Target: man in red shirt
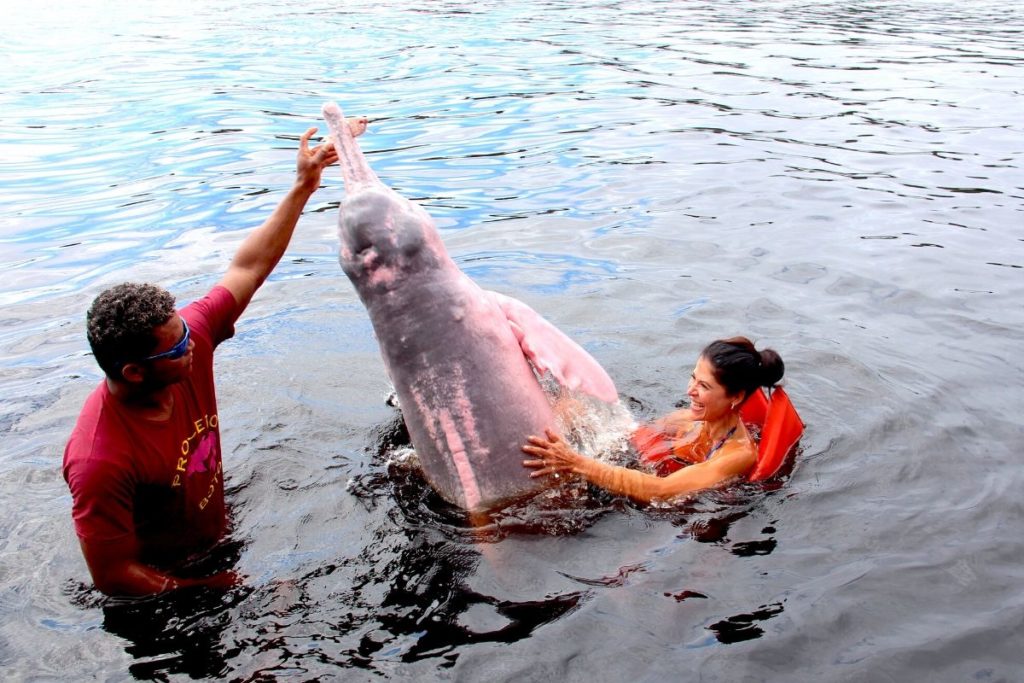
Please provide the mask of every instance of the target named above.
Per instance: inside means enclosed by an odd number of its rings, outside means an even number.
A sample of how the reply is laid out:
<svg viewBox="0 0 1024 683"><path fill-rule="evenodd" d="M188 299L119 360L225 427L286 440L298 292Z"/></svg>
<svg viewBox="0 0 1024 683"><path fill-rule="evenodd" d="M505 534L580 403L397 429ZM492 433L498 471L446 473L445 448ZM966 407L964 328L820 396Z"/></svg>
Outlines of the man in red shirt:
<svg viewBox="0 0 1024 683"><path fill-rule="evenodd" d="M87 335L95 357L107 376L87 399L65 449L63 471L73 498L73 519L84 557L96 587L107 594L146 595L193 585L228 586L237 581L232 571L197 579L178 576L175 572L190 558L209 549L224 533L226 521L219 424L213 376L213 353L218 344L233 335L236 320L283 255L306 202L320 184L322 169L338 159L332 143L309 148L313 127L301 136L295 184L268 219L244 239L221 281L203 298L177 311L171 294L156 285L126 283L106 290L95 299L87 314ZM352 122L355 135L365 130L365 118Z"/></svg>

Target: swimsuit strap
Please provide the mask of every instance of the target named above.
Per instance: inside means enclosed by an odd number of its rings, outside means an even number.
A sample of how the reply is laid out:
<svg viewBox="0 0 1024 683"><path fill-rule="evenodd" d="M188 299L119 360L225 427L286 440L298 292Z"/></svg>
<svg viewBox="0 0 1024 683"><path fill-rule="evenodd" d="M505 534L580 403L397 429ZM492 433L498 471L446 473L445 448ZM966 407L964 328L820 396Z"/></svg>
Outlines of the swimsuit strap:
<svg viewBox="0 0 1024 683"><path fill-rule="evenodd" d="M715 452L721 448L725 443L729 439L733 436L736 431L737 427L735 426L710 449L704 459L705 462L711 459ZM688 466L700 461L688 461L679 457L673 453L667 459L671 460L683 466Z"/></svg>
<svg viewBox="0 0 1024 683"><path fill-rule="evenodd" d="M722 447L725 443L736 431L737 427L735 425L725 436L712 447L705 458L705 461L710 460L714 453Z"/></svg>

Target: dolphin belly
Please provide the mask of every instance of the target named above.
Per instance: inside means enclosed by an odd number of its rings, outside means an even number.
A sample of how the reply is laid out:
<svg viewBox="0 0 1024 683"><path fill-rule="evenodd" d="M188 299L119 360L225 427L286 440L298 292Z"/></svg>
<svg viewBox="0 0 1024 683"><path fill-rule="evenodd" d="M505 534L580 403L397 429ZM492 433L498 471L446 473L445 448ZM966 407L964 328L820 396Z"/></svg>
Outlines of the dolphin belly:
<svg viewBox="0 0 1024 683"><path fill-rule="evenodd" d="M421 282L402 290L401 295L368 305L373 326L426 480L444 499L468 510L492 509L532 493L544 487L523 468L521 448L528 436L554 427L555 421L550 402L499 307L460 271L438 274L428 287Z"/></svg>

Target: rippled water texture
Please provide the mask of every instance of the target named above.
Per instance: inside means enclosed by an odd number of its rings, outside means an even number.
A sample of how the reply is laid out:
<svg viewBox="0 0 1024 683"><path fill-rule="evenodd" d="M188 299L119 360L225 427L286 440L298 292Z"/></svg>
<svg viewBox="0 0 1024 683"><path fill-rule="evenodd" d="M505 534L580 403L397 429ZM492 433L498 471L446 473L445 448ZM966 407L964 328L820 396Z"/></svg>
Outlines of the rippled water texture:
<svg viewBox="0 0 1024 683"><path fill-rule="evenodd" d="M529 2L53 2L5 3L0 77L3 277L0 281L0 501L0 666L5 680L233 679L261 680L1020 681L1024 597L1021 426L1024 332L1024 79L1022 13L1016 3L918 1ZM129 605L104 602L91 588L70 523L70 500L59 471L62 448L82 400L100 377L84 341L84 310L103 286L130 279L158 281L186 302L215 282L242 237L265 218L291 182L296 141L328 98L373 120L363 145L381 178L431 211L459 265L483 285L525 300L585 345L608 369L637 418L652 418L679 402L694 356L712 338L744 332L784 355L788 389L809 426L801 453L782 480L704 494L674 509L651 511L579 489L475 529L431 495L402 457L404 439L366 314L336 262L335 211L343 193L336 169L308 206L288 254L218 356L219 394L233 536L212 560L247 574L247 588L228 595L195 594Z"/></svg>

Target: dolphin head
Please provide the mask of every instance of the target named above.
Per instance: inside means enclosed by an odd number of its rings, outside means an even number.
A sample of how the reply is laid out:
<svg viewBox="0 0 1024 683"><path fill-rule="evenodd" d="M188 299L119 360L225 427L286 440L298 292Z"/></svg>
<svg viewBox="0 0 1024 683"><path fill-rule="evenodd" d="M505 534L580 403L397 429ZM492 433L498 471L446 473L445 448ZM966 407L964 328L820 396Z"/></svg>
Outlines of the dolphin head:
<svg viewBox="0 0 1024 683"><path fill-rule="evenodd" d="M339 107L333 102L323 106L323 114L330 128L344 179L346 194L339 211L340 262L345 272L357 287L364 286L392 288L411 275L441 268L456 268L445 249L433 221L424 209L403 197L382 183L370 167Z"/></svg>
<svg viewBox="0 0 1024 683"><path fill-rule="evenodd" d="M452 265L433 222L426 211L381 184L364 188L343 200L339 212L340 263L345 272L357 285L366 282L391 286L412 274L434 270Z"/></svg>

